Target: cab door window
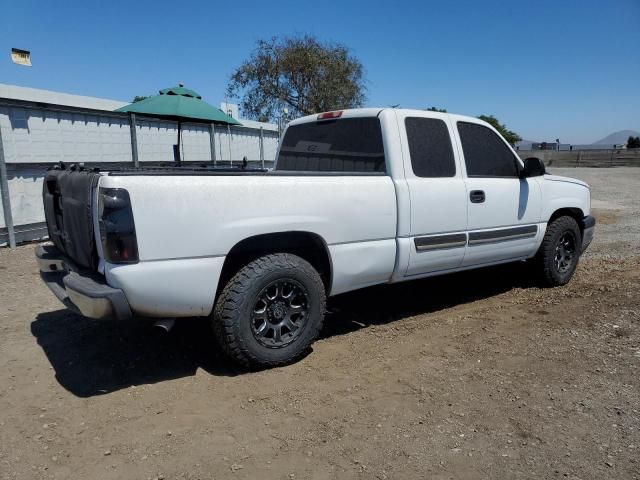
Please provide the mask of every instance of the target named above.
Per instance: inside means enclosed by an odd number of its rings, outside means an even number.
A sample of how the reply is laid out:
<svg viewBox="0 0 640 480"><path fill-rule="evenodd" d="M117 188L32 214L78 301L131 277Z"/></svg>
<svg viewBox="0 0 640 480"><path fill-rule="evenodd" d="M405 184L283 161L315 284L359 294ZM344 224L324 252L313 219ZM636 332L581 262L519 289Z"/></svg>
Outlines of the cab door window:
<svg viewBox="0 0 640 480"><path fill-rule="evenodd" d="M490 129L482 125L466 122L458 122L457 126L461 141L468 177L506 177L511 178L520 176L517 159L501 138Z"/></svg>

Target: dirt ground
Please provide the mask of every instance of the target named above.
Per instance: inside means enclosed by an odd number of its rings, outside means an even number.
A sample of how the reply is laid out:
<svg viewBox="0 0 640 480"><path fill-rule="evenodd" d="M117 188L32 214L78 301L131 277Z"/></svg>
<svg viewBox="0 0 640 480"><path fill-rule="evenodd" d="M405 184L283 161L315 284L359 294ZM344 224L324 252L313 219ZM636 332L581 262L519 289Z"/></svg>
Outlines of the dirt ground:
<svg viewBox="0 0 640 480"><path fill-rule="evenodd" d="M288 367L248 374L219 356L205 320L182 320L169 335L156 335L145 321L122 324L92 322L65 311L39 280L31 246L0 250L0 479L76 478L85 479L330 479L461 479L466 478L625 479L640 478L640 235L636 235L640 205L640 169L564 170L593 184L595 214L601 219L596 239L568 287L540 290L530 281L525 266L514 265L398 285L372 288L332 299L323 337L304 360Z"/></svg>

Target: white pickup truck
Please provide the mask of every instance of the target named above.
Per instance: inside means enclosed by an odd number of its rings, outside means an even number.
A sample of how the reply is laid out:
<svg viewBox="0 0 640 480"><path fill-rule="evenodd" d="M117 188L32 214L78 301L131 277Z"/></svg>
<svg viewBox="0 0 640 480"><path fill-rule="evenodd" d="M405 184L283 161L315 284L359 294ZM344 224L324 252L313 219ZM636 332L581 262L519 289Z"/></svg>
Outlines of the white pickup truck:
<svg viewBox="0 0 640 480"><path fill-rule="evenodd" d="M62 166L49 171L42 190L51 243L36 248L42 278L64 304L87 317L126 320L134 316L161 318L209 316L218 342L233 359L248 367L277 366L303 356L322 327L326 297L377 284L398 282L508 262L531 260L547 286L563 285L571 279L581 254L592 240L595 222L591 215L589 186L578 180L546 174L543 163L534 157L522 161L511 147L490 125L475 118L418 110L384 109L356 109L311 115L291 122L285 132L273 171L230 169L222 170L204 166L128 169L104 172Z"/></svg>

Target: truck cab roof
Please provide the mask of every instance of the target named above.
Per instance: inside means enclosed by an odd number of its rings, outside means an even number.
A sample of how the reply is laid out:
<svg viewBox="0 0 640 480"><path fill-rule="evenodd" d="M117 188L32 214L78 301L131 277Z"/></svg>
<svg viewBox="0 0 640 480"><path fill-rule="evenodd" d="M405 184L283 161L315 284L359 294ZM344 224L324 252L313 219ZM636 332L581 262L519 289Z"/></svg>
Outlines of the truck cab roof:
<svg viewBox="0 0 640 480"><path fill-rule="evenodd" d="M493 129L491 125L484 121L475 117L457 114L441 112L436 112L423 109L383 108L368 107L366 108L361 108L338 110L309 115L295 119L289 123L290 126L322 120L328 120L342 118L350 118L373 117L379 116L383 111L392 110L405 115L418 114L423 117L442 118L449 118L455 121L462 121L480 124ZM324 115L327 118L320 118Z"/></svg>

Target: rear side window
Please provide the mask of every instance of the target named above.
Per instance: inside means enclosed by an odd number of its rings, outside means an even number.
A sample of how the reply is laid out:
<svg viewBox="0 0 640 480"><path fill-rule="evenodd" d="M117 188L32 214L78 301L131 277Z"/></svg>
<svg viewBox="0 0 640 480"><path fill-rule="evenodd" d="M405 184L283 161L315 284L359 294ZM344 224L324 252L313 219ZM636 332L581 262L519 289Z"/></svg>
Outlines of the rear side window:
<svg viewBox="0 0 640 480"><path fill-rule="evenodd" d="M465 159L467 175L471 177L518 177L516 158L500 137L488 128L474 123L458 122L457 124Z"/></svg>
<svg viewBox="0 0 640 480"><path fill-rule="evenodd" d="M405 123L413 172L417 177L450 177L455 176L456 170L454 158L450 136L445 121L429 118L410 117L405 119Z"/></svg>
<svg viewBox="0 0 640 480"><path fill-rule="evenodd" d="M322 172L386 172L380 121L377 117L364 117L312 122L292 126L288 128L284 137L277 161L276 170Z"/></svg>

